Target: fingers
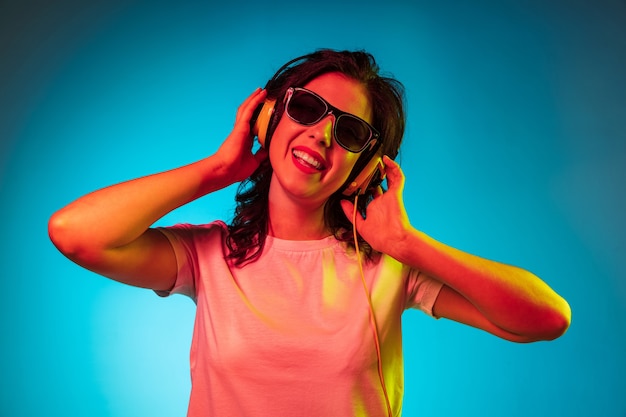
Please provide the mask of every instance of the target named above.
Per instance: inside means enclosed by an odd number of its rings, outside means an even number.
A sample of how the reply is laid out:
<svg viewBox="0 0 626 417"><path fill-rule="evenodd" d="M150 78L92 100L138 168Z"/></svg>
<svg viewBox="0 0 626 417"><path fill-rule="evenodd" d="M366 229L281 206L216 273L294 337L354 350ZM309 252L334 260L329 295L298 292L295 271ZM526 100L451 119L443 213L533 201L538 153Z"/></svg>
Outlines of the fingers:
<svg viewBox="0 0 626 417"><path fill-rule="evenodd" d="M341 200L340 203L342 209L347 218L353 223L354 221L354 204L348 200ZM360 213L357 213L357 223L360 221L359 217L361 217Z"/></svg>
<svg viewBox="0 0 626 417"><path fill-rule="evenodd" d="M263 103L267 96L267 91L261 88L257 88L248 98L245 103L247 104L247 111L253 112L259 105Z"/></svg>
<svg viewBox="0 0 626 417"><path fill-rule="evenodd" d="M244 122L249 123L253 115L256 108L263 103L267 95L267 91L258 87L251 95L247 97L245 101L240 105L237 111L236 119L235 123Z"/></svg>
<svg viewBox="0 0 626 417"><path fill-rule="evenodd" d="M242 158L246 163L251 162L253 156L258 163L267 156L265 152L261 152L257 155L253 155L252 150L254 142L251 133L250 121L256 108L266 99L267 92L261 88L257 88L240 104L237 110L233 129L220 147L220 151L226 160L234 161Z"/></svg>
<svg viewBox="0 0 626 417"><path fill-rule="evenodd" d="M340 201L341 209L342 207L344 213L349 220L352 221L353 205L350 201L346 200L342 200Z"/></svg>
<svg viewBox="0 0 626 417"><path fill-rule="evenodd" d="M268 94L265 89L257 88L240 104L237 110L233 130L226 140L226 142L237 148L237 154L245 150L251 150L253 145L253 140L251 124L251 120L255 111L263 102ZM265 154L255 155L255 160L260 161L264 158Z"/></svg>
<svg viewBox="0 0 626 417"><path fill-rule="evenodd" d="M386 177L389 190L397 189L403 189L404 185L405 178L403 173L398 163L393 160L386 155L383 156L383 161L385 165Z"/></svg>

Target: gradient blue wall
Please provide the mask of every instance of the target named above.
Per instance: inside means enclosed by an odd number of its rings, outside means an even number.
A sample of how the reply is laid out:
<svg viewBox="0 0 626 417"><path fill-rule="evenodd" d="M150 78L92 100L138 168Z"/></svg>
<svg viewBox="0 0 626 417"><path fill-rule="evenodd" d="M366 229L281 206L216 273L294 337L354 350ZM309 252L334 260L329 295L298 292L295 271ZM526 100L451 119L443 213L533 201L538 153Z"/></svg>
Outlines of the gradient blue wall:
<svg viewBox="0 0 626 417"><path fill-rule="evenodd" d="M195 305L185 297L159 298L149 292L114 283L73 265L55 250L47 238L47 220L53 211L86 192L123 180L179 166L211 154L230 131L238 104L288 59L320 47L369 49L382 67L404 82L408 95L409 125L400 160L407 176L406 201L413 224L442 241L477 254L526 267L541 276L572 303L573 323L567 335L553 342L519 346L445 320L435 321L417 312L408 312L405 320L406 380L405 416L626 416L626 269L624 265L626 197L626 4L622 1L430 1L249 3L170 1L23 1L0 2L0 151L3 293L1 304L0 416L37 416L183 416L189 391L188 354ZM233 187L173 212L160 223L199 222L231 217Z"/></svg>

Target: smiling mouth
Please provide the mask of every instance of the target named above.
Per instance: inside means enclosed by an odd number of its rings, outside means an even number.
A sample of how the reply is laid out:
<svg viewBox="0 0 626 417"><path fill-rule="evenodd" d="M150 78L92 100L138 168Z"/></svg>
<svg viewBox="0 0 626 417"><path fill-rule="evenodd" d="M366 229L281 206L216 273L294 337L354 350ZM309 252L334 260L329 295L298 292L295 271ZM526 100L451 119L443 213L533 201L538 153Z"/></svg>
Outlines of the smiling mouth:
<svg viewBox="0 0 626 417"><path fill-rule="evenodd" d="M324 164L317 159L305 152L300 150L294 149L292 153L300 162L305 164L319 171L321 171L325 168Z"/></svg>

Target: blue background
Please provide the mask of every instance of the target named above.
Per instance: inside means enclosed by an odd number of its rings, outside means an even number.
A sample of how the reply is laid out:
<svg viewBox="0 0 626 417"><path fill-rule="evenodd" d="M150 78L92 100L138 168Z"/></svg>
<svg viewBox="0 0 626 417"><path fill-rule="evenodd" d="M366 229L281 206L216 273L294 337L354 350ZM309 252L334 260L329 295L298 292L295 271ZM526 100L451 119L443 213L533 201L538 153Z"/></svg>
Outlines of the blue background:
<svg viewBox="0 0 626 417"><path fill-rule="evenodd" d="M0 2L0 171L2 250L0 416L184 416L189 392L188 352L194 313L193 301L180 296L162 300L150 292L115 283L75 266L56 251L47 238L47 220L54 211L87 192L120 181L179 166L211 154L231 130L237 106L286 60L320 47L365 48L376 56L382 68L400 79L408 90L408 129L400 161L407 177L406 203L412 223L435 238L469 252L528 268L539 275L568 300L574 312L571 328L560 340L520 346L446 320L435 321L414 310L405 315L406 387L405 416L626 416L626 268L624 264L626 196L626 5L624 1L344 1L289 2L95 1L4 1ZM162 220L162 224L230 219L234 192L232 187L175 211Z"/></svg>

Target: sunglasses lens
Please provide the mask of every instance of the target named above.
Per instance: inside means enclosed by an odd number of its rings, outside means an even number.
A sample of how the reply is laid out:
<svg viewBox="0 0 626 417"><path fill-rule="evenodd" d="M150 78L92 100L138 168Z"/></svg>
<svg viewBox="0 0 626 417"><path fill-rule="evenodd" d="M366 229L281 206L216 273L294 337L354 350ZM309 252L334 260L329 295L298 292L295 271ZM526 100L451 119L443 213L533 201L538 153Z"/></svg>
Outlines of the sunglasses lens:
<svg viewBox="0 0 626 417"><path fill-rule="evenodd" d="M291 98L287 109L288 113L293 119L302 124L313 124L320 120L325 114L327 109L324 102L314 95L302 90L296 90Z"/></svg>
<svg viewBox="0 0 626 417"><path fill-rule="evenodd" d="M335 130L336 140L342 144L343 146L351 151L356 152L360 151L367 143L371 137L371 132L369 127L361 120L349 115L343 114L336 121L336 126Z"/></svg>

